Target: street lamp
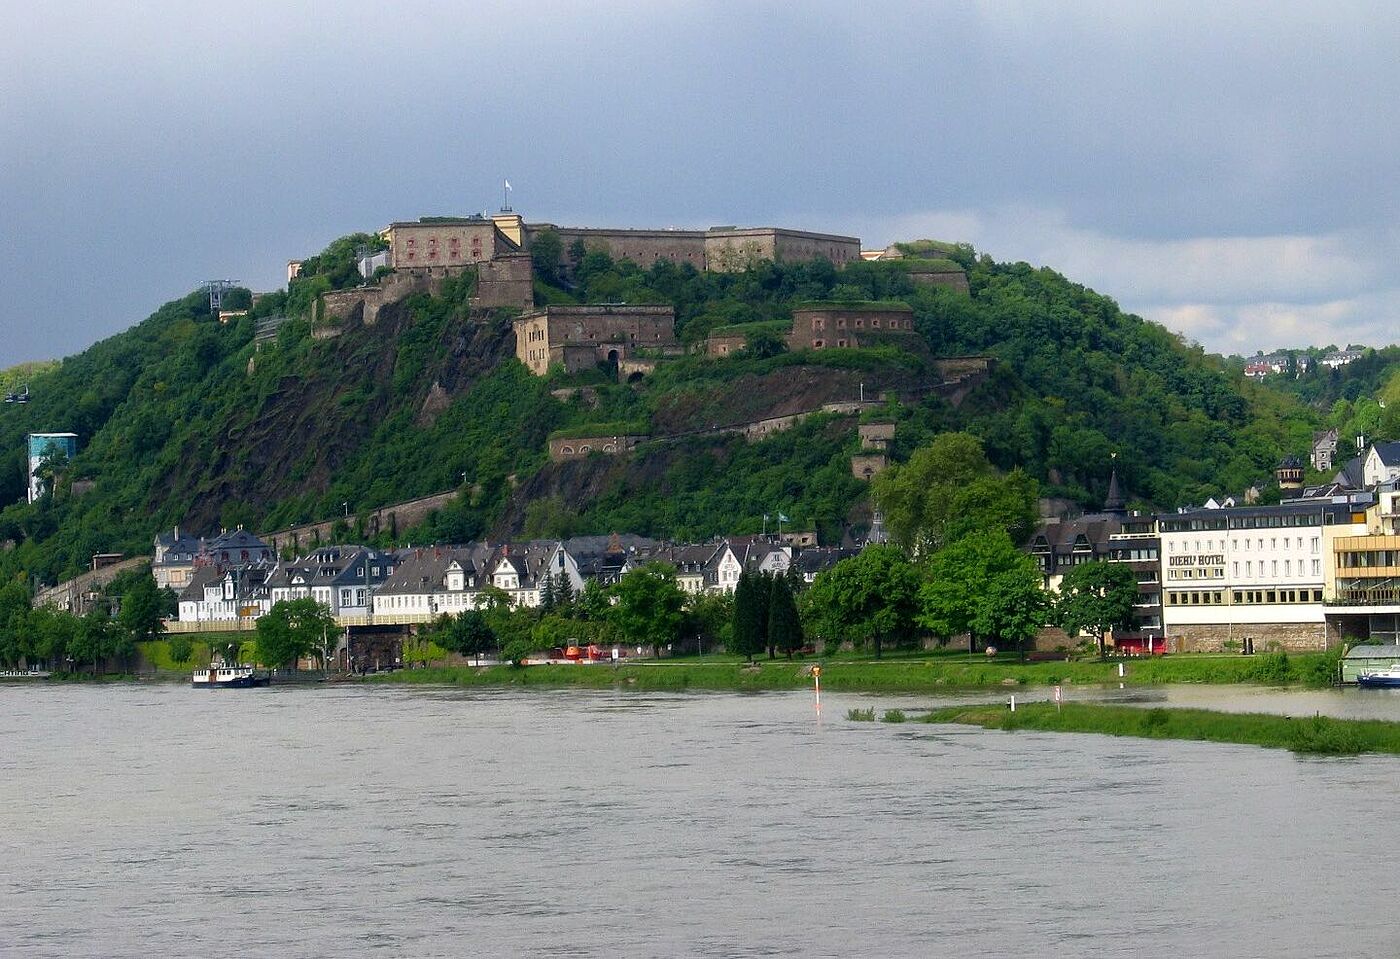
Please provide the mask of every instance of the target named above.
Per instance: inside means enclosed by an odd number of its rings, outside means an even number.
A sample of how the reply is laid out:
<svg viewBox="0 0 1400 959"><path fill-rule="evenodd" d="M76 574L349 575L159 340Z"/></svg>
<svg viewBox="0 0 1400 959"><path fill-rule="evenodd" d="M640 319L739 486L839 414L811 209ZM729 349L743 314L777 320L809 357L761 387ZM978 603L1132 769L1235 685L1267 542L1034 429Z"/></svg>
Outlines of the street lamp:
<svg viewBox="0 0 1400 959"><path fill-rule="evenodd" d="M344 511L344 516L348 519L349 512L348 511L348 501L341 503Z"/></svg>

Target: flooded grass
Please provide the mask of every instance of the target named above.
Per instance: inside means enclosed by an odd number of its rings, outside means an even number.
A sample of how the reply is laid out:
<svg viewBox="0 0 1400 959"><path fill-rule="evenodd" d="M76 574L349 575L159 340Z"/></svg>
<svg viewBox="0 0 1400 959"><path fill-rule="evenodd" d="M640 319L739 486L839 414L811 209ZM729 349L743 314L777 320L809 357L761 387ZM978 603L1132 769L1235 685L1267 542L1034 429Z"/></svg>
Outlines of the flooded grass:
<svg viewBox="0 0 1400 959"><path fill-rule="evenodd" d="M1336 669L1333 654L1267 654L1259 656L1182 655L1126 661L1121 679L1116 661L1095 661L1021 663L1012 659L980 660L958 658L944 653L924 659L901 658L888 661L833 660L822 663L822 688L834 692L929 692L949 689L1009 686L1090 685L1121 683L1131 687L1178 683L1292 685L1325 686ZM762 660L752 665L731 658L707 662L683 659L628 663L615 667L607 664L472 667L467 665L417 668L374 677L371 681L463 685L622 687L648 691L717 690L754 691L811 688L811 661Z"/></svg>
<svg viewBox="0 0 1400 959"><path fill-rule="evenodd" d="M1346 720L1318 716L1302 718L1250 713L1226 713L1200 709L1144 709L1110 704L1066 703L1058 709L1052 703L1027 703L1012 711L1002 705L957 706L935 709L925 718L927 722L969 724L991 729L1086 733L1145 738L1187 740L1240 744L1289 749L1297 753L1323 755L1353 755L1363 753L1400 754L1400 723L1375 720Z"/></svg>

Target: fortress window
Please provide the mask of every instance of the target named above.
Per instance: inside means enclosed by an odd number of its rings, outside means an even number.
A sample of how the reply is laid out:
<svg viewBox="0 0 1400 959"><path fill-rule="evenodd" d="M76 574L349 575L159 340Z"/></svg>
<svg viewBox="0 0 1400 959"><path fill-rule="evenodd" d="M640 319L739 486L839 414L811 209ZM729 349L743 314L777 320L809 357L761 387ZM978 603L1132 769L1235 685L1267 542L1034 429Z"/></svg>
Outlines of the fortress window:
<svg viewBox="0 0 1400 959"><path fill-rule="evenodd" d="M812 347L815 349L820 349L824 347L824 341L819 339L812 342Z"/></svg>
<svg viewBox="0 0 1400 959"><path fill-rule="evenodd" d="M872 318L871 323L871 327L878 330L881 326L881 320L878 318Z"/></svg>
<svg viewBox="0 0 1400 959"><path fill-rule="evenodd" d="M864 324L863 318L856 318L853 325L857 328L863 328ZM872 320L872 326L876 325L878 324L878 320Z"/></svg>

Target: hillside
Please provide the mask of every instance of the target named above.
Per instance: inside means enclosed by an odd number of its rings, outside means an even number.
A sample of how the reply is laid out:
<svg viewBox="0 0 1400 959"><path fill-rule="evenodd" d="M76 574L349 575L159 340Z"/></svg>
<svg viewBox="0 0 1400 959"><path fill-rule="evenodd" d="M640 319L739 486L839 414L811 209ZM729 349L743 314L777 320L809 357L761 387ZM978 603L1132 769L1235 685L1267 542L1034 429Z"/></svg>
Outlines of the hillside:
<svg viewBox="0 0 1400 959"><path fill-rule="evenodd" d="M349 237L307 262L305 277L229 325L218 324L201 293L168 303L142 323L30 378L31 403L0 406L0 502L0 538L16 544L0 556L0 573L50 581L85 566L94 551L146 551L155 532L178 523L191 530L243 524L262 530L349 514L420 495L461 487L464 495L419 530L399 530L399 538L457 540L522 531L547 535L625 530L680 538L759 530L765 513L785 511L796 525L833 537L864 516L866 487L850 475L849 456L856 448L853 420L821 416L758 443L727 435L651 441L628 457L549 464L545 444L551 431L597 423L643 423L657 437L772 416L828 402L896 392L906 399L883 410L897 423L896 460L943 429L966 429L981 436L997 466L1023 466L1048 492L1091 504L1102 498L1114 451L1126 488L1142 503L1167 507L1257 480L1286 452L1302 452L1321 415L1295 398L1249 383L1223 362L1051 271L976 257L967 246L945 248L967 269L972 295L912 283L897 263L766 264L744 273L706 274L662 262L647 270L588 252L566 286L555 277L537 283L541 301L672 303L681 340L696 343L712 328L787 322L794 304L808 300L900 300L914 308L917 347L678 358L637 384L619 386L599 372L537 379L515 361L508 313L470 310L471 276L449 283L440 297L417 296L383 310L375 326L349 325L336 339L314 339L302 316L317 291L353 283L346 258L362 238ZM80 434L81 450L50 498L24 504L23 437L45 429ZM934 358L983 353L1001 361L991 377L956 407L930 389L942 379ZM253 342L256 321L277 311L293 316L260 350Z"/></svg>

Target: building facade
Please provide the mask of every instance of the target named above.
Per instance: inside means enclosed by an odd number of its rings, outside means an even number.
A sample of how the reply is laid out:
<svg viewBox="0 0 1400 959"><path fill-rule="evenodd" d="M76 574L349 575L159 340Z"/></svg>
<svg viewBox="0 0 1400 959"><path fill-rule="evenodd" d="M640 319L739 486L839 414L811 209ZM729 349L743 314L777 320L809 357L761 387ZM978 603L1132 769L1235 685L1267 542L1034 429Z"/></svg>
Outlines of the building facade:
<svg viewBox="0 0 1400 959"><path fill-rule="evenodd" d="M519 315L514 322L517 356L536 376L546 375L552 365L558 364L571 373L590 368L599 363L617 363L641 350L677 350L674 309L670 306L635 306L619 305L551 306Z"/></svg>
<svg viewBox="0 0 1400 959"><path fill-rule="evenodd" d="M808 304L793 309L793 319L787 342L790 350L816 350L834 347L860 347L884 339L889 332L907 332L913 330L913 310L908 305L900 303L845 304L833 302Z"/></svg>
<svg viewBox="0 0 1400 959"><path fill-rule="evenodd" d="M391 223L381 234L388 244L388 265L396 270L426 267L465 267L492 260L505 253L518 252L520 247L509 240L493 220L483 217L434 217L412 222Z"/></svg>
<svg viewBox="0 0 1400 959"><path fill-rule="evenodd" d="M1177 651L1248 649L1268 644L1294 650L1321 650L1339 637L1329 629L1325 596L1327 589L1327 558L1333 539L1366 532L1368 499L1341 497L1326 500L1293 500L1274 506L1190 510L1158 517L1162 562L1163 625L1167 642Z"/></svg>

